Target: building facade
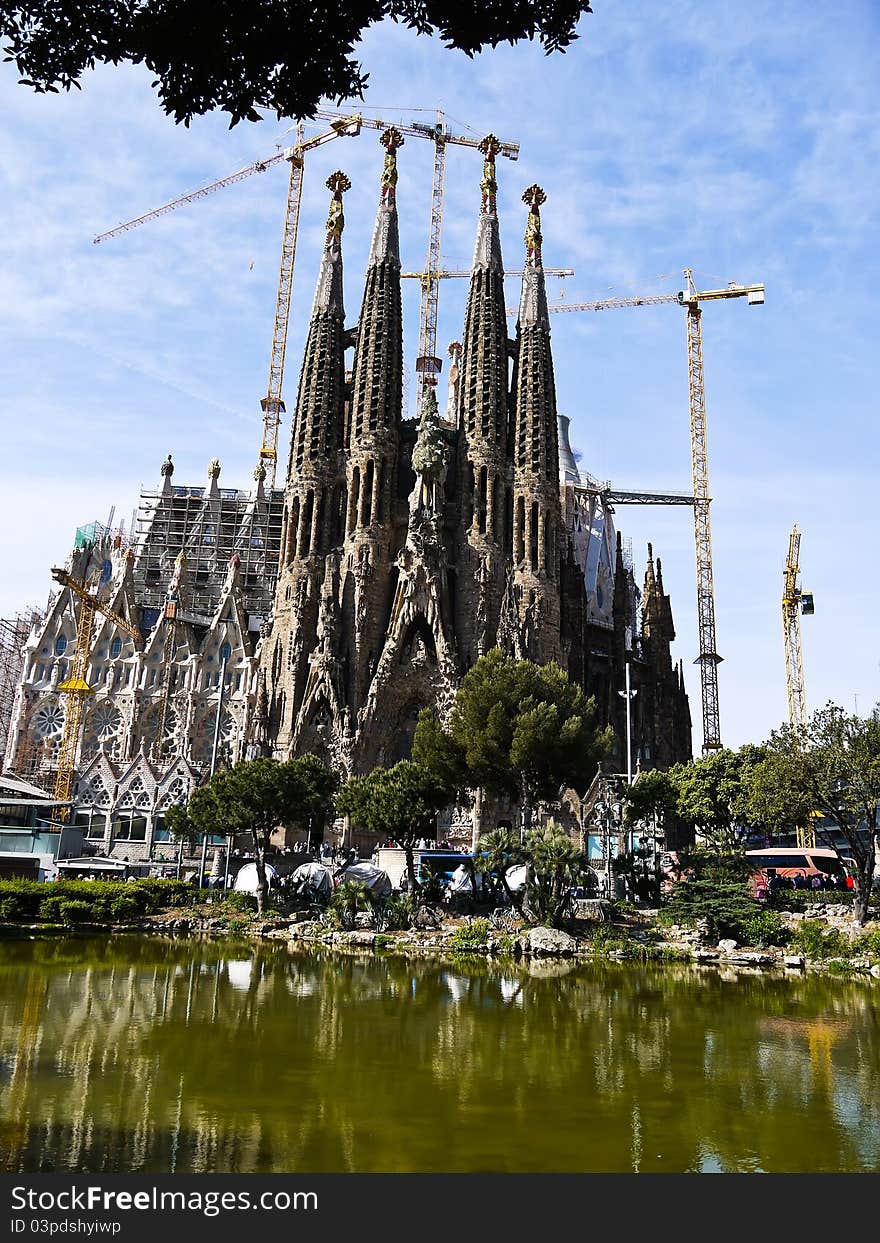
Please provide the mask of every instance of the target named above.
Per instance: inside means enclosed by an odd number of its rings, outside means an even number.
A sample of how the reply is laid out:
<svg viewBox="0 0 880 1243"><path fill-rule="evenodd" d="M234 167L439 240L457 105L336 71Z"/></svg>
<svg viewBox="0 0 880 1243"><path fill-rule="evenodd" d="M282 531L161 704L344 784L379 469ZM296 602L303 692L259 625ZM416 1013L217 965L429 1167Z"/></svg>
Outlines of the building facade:
<svg viewBox="0 0 880 1243"><path fill-rule="evenodd" d="M533 185L522 195L527 208L525 268L514 340L508 334L495 179L496 139L485 138L481 205L462 341L451 347L450 403L441 419L433 387L425 387L420 420L402 418L403 360L396 160L401 136L392 130L381 135L386 151L378 209L357 323L347 329L343 296L342 195L348 183L341 173L330 178L331 208L297 396L285 489L280 562L271 628L261 642L256 737L265 752L281 757L313 750L347 774L408 757L418 714L425 706L447 711L462 677L479 657L497 645L515 657L557 662L597 700L600 720L613 725L623 768L626 704L621 697L628 660L636 695L633 701L634 756L643 767L664 766L691 756L691 723L681 667L672 663L673 620L660 566L649 553L643 591L636 586L632 564L601 497L581 475L568 444L567 420L557 409L541 246L542 188Z"/></svg>
<svg viewBox="0 0 880 1243"><path fill-rule="evenodd" d="M99 612L96 617L87 680L92 692L87 701L77 759L73 818L95 850L134 860L171 858L175 852L163 822L166 808L181 802L207 776L213 762L232 763L243 757L257 699L257 645L271 607L280 540L282 493L267 494L259 467L253 491L220 488L220 463L210 463L207 487L176 486L170 457L162 466L160 488L142 493L137 526L129 535L94 524L80 529L66 570L95 594L105 609L134 628L137 638ZM65 585L27 637L8 733L5 767L52 791L68 700L58 686L67 678L76 642L81 602Z"/></svg>

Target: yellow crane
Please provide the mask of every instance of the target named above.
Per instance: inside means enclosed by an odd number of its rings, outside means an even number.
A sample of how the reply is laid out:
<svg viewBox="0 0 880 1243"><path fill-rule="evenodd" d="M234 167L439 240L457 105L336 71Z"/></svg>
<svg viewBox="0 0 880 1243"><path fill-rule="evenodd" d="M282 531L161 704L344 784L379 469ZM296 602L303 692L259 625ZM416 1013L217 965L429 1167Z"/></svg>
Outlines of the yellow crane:
<svg viewBox="0 0 880 1243"><path fill-rule="evenodd" d="M452 133L449 129L442 111L437 109L435 125L429 125L419 122L387 122L376 118L361 116L361 125L381 131L393 127L403 135L428 140L434 142L434 156L428 248L424 272L409 274L420 281L419 341L416 368L422 382L417 387L417 415L421 414L425 385L436 385L443 361L437 356L437 328L440 282L445 275L440 268L446 149L449 144L482 150L485 140ZM493 151L515 162L519 154L519 144L493 139ZM317 109L315 117L330 119L339 115L329 110Z"/></svg>
<svg viewBox="0 0 880 1243"><path fill-rule="evenodd" d="M797 731L806 725L807 715L801 629L801 614L810 615L814 614L814 599L812 593L803 592L798 581L800 572L799 561L801 535L796 524L790 533L781 604L789 722L792 730ZM797 827L797 846L808 847L816 845L815 830L811 827Z"/></svg>
<svg viewBox="0 0 880 1243"><path fill-rule="evenodd" d="M99 244L263 171L285 159L291 163L284 222L281 260L267 392L260 405L263 411L263 434L259 462L265 467L268 487L275 487L278 429L285 406L281 395L302 188L303 154L339 136L358 134L362 126L382 131L393 127L402 134L433 141L435 148L428 252L425 272L416 274L421 284L419 351L416 368L425 383L435 384L443 362L436 355L437 318L439 298L440 256L446 148L450 144L480 149L480 140L449 132L442 111L437 111L435 124L388 122L354 113L347 115L319 108L313 116L330 122L330 130L315 137L304 140L302 125L297 126L297 144L267 158L253 163L96 236L92 242ZM499 142L497 150L510 160L518 159L519 147L517 143ZM420 412L424 386L418 385L418 403Z"/></svg>
<svg viewBox="0 0 880 1243"><path fill-rule="evenodd" d="M95 584L76 579L62 568L52 567L52 576L61 586L66 587L79 599L80 607L77 622L77 637L70 675L58 688L66 697L64 722L60 744L54 795L58 805L56 812L58 819L67 820L70 808L85 700L93 692L86 679L91 653L95 614L99 613L130 637L138 648L142 646L142 637L139 629L99 600L91 589Z"/></svg>
<svg viewBox="0 0 880 1243"><path fill-rule="evenodd" d="M289 161L290 169L282 238L281 257L266 396L260 400L263 416L263 434L259 457L261 465L265 467L268 487L275 487L278 430L285 407L282 397L283 375L302 191L304 154L340 136L354 136L359 133L362 118L356 113L347 116L334 116L329 130L308 139L304 138L302 125L297 126L297 143L264 160L257 161L225 177L184 195L95 237L92 242L100 244L172 211L261 172L284 160Z"/></svg>
<svg viewBox="0 0 880 1243"><path fill-rule="evenodd" d="M623 298L618 297L589 302L551 304L547 309L552 312L579 312L677 303L687 309L687 344L696 572L699 654L695 662L700 668L704 756L721 748L717 666L722 659L717 652L715 619L714 582L711 541L707 436L701 328L701 302L746 297L750 305L764 304L764 288L763 284L741 285L732 282L722 289L698 291L693 280L692 270L685 268L684 273L688 288L677 293ZM510 309L507 314L514 315L517 311Z"/></svg>

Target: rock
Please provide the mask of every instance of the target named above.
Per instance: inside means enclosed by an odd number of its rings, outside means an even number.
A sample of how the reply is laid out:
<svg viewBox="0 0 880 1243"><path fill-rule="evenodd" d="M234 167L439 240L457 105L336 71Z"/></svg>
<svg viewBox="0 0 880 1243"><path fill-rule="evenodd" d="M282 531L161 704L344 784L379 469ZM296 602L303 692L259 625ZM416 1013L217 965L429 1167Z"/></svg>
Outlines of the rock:
<svg viewBox="0 0 880 1243"><path fill-rule="evenodd" d="M436 913L428 907L423 906L418 909L414 918L414 926L418 928L437 930L440 926L440 920Z"/></svg>
<svg viewBox="0 0 880 1243"><path fill-rule="evenodd" d="M772 956L766 953L749 951L740 951L728 955L728 961L735 965L762 967L771 965L774 960Z"/></svg>
<svg viewBox="0 0 880 1243"><path fill-rule="evenodd" d="M794 955L785 955L783 960L786 968L793 969L804 969L805 961L803 955Z"/></svg>
<svg viewBox="0 0 880 1243"><path fill-rule="evenodd" d="M875 978L880 978L880 965L875 964L870 967L870 974Z"/></svg>
<svg viewBox="0 0 880 1243"><path fill-rule="evenodd" d="M574 937L563 931L543 926L539 926L530 930L527 938L528 952L537 957L560 957L573 955L577 947L577 943Z"/></svg>
<svg viewBox="0 0 880 1243"><path fill-rule="evenodd" d="M692 951L694 961L700 963L714 963L719 961L720 954L715 951L703 949L696 949Z"/></svg>
<svg viewBox="0 0 880 1243"><path fill-rule="evenodd" d="M377 934L375 931L371 931L364 929L357 929L347 934L347 941L349 945L373 948L375 945Z"/></svg>
<svg viewBox="0 0 880 1243"><path fill-rule="evenodd" d="M738 943L735 939L728 938L719 940L718 945L719 951L724 954L730 954L738 947Z"/></svg>
<svg viewBox="0 0 880 1243"><path fill-rule="evenodd" d="M373 927L373 917L371 913L367 912L360 912L356 914L355 921L355 927L358 929L368 929Z"/></svg>
<svg viewBox="0 0 880 1243"><path fill-rule="evenodd" d="M592 922L608 922L611 917L611 911L610 902L603 898L593 898L589 899L577 899L574 903L574 918Z"/></svg>

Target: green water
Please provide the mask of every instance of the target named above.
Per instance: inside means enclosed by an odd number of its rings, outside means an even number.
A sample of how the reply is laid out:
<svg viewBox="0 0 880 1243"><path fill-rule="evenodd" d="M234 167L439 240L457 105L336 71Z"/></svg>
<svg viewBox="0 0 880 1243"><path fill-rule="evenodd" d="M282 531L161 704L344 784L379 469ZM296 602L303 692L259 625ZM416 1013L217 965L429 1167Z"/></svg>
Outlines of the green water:
<svg viewBox="0 0 880 1243"><path fill-rule="evenodd" d="M296 1171L861 1171L880 1167L878 983L814 976L794 979L670 966L597 965L490 968L486 963L414 964L395 958L291 955L285 949L124 937L101 939L0 940L0 1170L267 1172Z"/></svg>

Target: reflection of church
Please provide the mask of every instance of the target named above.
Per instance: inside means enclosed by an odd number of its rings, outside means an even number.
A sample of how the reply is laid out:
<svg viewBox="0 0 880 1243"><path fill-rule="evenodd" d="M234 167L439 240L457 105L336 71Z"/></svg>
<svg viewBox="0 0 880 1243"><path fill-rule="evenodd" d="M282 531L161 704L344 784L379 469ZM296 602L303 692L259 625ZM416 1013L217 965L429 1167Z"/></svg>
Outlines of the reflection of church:
<svg viewBox="0 0 880 1243"><path fill-rule="evenodd" d="M448 707L462 676L480 655L497 645L519 657L558 662L597 699L601 719L616 728L621 768L625 733L624 668L628 647L633 659L634 752L642 766L667 765L691 755L690 718L681 669L671 663L672 615L661 572L650 557L642 593L609 514L581 476L568 444L568 419L558 416L541 250L540 187L527 189L526 259L515 341L508 338L495 184L496 139L486 138L482 202L462 343L453 344L448 406L441 417L433 388L425 387L419 419L402 419L403 349L396 188L398 133L385 130L386 165L357 326L346 327L343 297L341 197L348 179L331 177L332 203L293 421L272 629L262 640L256 734L265 751L280 756L314 750L348 773L409 756L418 713L425 706ZM347 349L355 349L350 371L345 368Z"/></svg>

